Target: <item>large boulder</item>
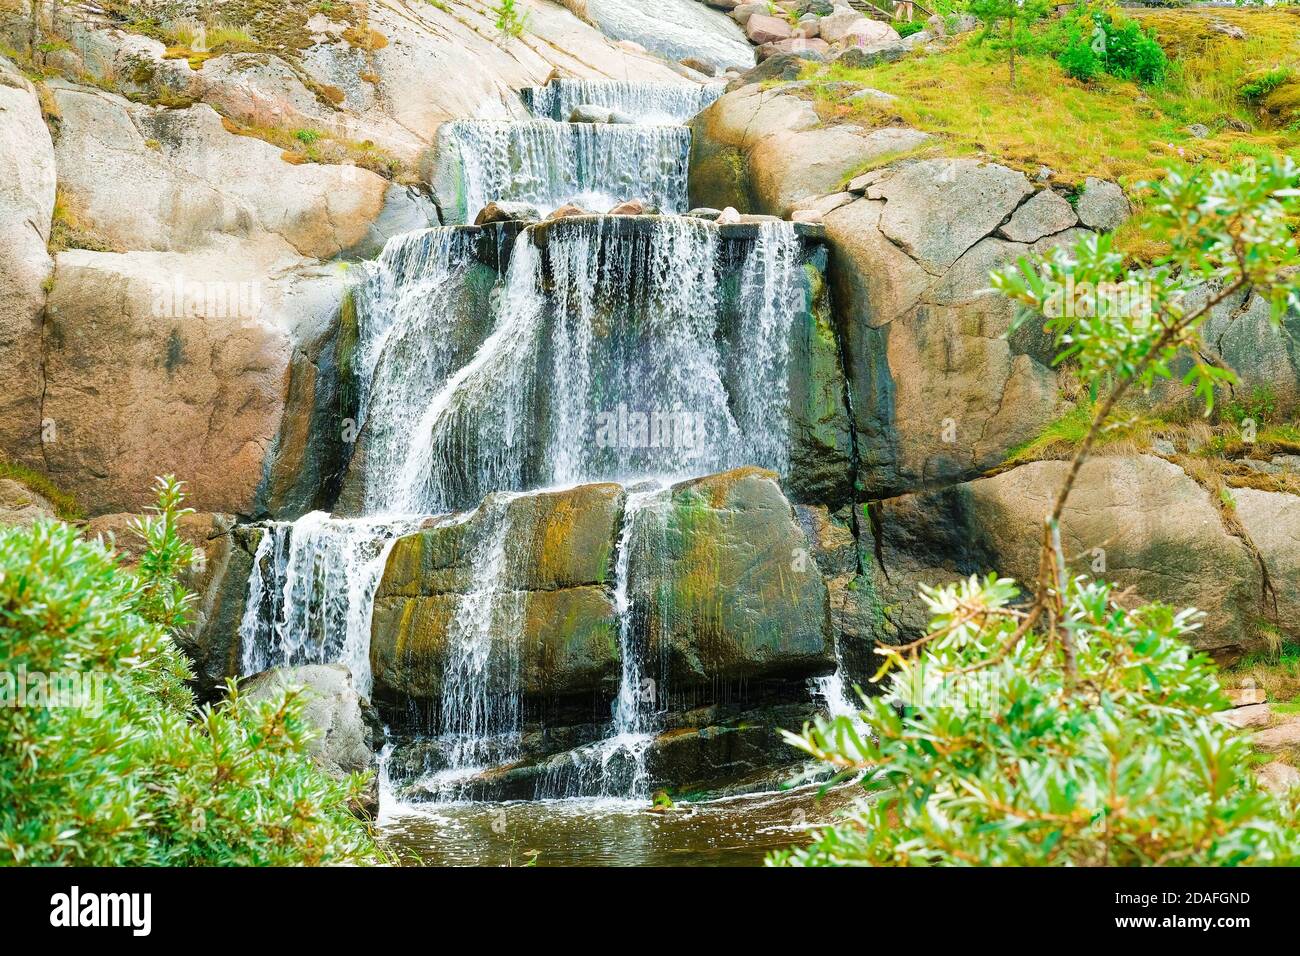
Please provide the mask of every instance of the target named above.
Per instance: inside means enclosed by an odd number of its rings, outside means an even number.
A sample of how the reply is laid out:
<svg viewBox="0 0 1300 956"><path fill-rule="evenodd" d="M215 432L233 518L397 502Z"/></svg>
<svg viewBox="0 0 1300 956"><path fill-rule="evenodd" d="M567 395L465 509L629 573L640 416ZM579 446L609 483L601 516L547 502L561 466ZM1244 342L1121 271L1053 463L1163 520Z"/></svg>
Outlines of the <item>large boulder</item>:
<svg viewBox="0 0 1300 956"><path fill-rule="evenodd" d="M47 250L55 198L55 164L52 140L44 122L36 90L11 62L0 56L0 383L0 448L4 455L30 466L41 465L42 412L41 327L46 287L54 267Z"/></svg>
<svg viewBox="0 0 1300 956"><path fill-rule="evenodd" d="M748 683L754 692L766 681L776 684L794 682L835 669L826 590L806 537L772 473L746 468L676 485L658 521L656 546L632 553L630 570L634 611L645 616L648 633L647 659L660 661L668 694L684 694L688 688Z"/></svg>
<svg viewBox="0 0 1300 956"><path fill-rule="evenodd" d="M720 72L729 68L746 69L754 64L754 52L741 29L728 17L693 0L584 0L586 14L606 35L623 40L630 40L671 60L679 61L689 57L708 64Z"/></svg>
<svg viewBox="0 0 1300 956"><path fill-rule="evenodd" d="M964 159L888 160L926 144L926 134L896 127L868 131L849 126L823 126L811 102L800 97L794 89L746 85L723 96L693 122L691 201L696 205L780 214L820 207L831 255L829 271L855 419L860 491L876 497L972 476L999 463L1010 449L1027 440L1056 415L1059 405L1050 343L1028 326L1011 336L1014 307L989 290L988 272L1030 252L1072 239L1079 233L1054 196L1037 193L1022 173L1001 166ZM846 184L858 200L844 202L845 179L873 162L885 163ZM998 237L999 231L1025 237L1021 243Z"/></svg>
<svg viewBox="0 0 1300 956"><path fill-rule="evenodd" d="M1264 646L1259 624L1266 618L1259 564L1243 540L1230 532L1213 496L1174 464L1151 456L1093 458L1085 462L1061 520L1061 540L1071 571L1114 582L1129 606L1157 600L1177 608L1196 607L1207 613L1204 626L1190 635L1191 644L1227 661ZM927 493L908 495L882 502L878 514L880 568L876 576L882 610L901 641L923 635L927 612L916 594L918 585L948 583L960 577L996 571L1031 587L1036 577L1043 522L1070 465L1068 461L1039 461L986 478ZM1291 496L1277 495L1267 502L1250 501L1246 507L1254 522L1270 520L1295 502ZM1293 546L1282 545L1283 560L1294 562ZM1265 547L1277 555L1275 542L1265 538Z"/></svg>
<svg viewBox="0 0 1300 956"><path fill-rule="evenodd" d="M455 649L477 639L486 642L485 680L503 682L498 689L558 708L563 703L579 716L598 698L606 702L595 710L606 715L619 679L617 623L610 589L615 545L624 499L620 485L586 485L567 491L490 497L467 518L444 521L396 541L375 594L370 655L376 700L391 707L409 700L437 702L442 697L445 668Z"/></svg>
<svg viewBox="0 0 1300 956"><path fill-rule="evenodd" d="M305 720L315 733L307 748L315 764L329 775L338 778L375 769L377 752L383 744L384 732L377 715L367 700L356 692L349 669L340 664L318 664L268 670L243 681L243 693L252 701L268 700L285 691L301 692L305 703ZM378 812L378 791L376 778L358 809L372 816Z"/></svg>
<svg viewBox="0 0 1300 956"><path fill-rule="evenodd" d="M258 511L257 495L272 461L295 471L315 449L306 442L281 441L282 424L310 420L311 394L298 396L303 406L285 414L300 345L322 336L336 321L345 279L337 270L312 269L273 242L270 250L245 244L192 254L141 252L118 254L71 250L60 254L44 328L46 453L49 474L92 514L140 510L151 501L153 476L170 471L189 483L190 504L201 510L250 515Z"/></svg>
<svg viewBox="0 0 1300 956"><path fill-rule="evenodd" d="M1268 571L1271 593L1265 595L1265 617L1274 621L1291 640L1300 640L1300 498L1289 494L1245 488L1231 489L1234 512L1251 539Z"/></svg>

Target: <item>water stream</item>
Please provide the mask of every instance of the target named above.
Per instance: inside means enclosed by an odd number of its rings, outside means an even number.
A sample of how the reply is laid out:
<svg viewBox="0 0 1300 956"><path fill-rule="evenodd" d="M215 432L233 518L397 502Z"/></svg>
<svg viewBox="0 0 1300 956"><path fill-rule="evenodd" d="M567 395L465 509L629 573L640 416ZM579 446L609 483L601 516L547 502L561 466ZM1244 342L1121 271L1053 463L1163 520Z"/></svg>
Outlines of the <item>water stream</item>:
<svg viewBox="0 0 1300 956"><path fill-rule="evenodd" d="M435 801L461 801L475 775L520 758L523 723L518 642L525 595L509 586L515 539L511 503L538 489L614 480L628 488L609 581L622 673L601 739L554 757L536 787L537 807L571 809L528 811L522 832L551 819L599 819L631 857L649 862L696 845L694 837L665 844L633 816L581 810L593 799L643 809L651 791L645 753L664 724L666 664L649 659L649 621L668 618L646 604L657 599L672 482L747 464L788 471L791 323L802 306L801 248L792 224L765 221L752 239L725 240L717 225L685 216L690 116L717 98L718 88L564 80L523 93L537 119L520 123L460 121L445 124L439 134L457 157L465 219L491 200L524 201L546 212L570 201L599 212L635 197L668 215L655 218L591 217L555 221L524 229L485 259L483 244L515 233L449 225L395 237L363 274L354 292L357 342L351 365L357 400L357 442L345 495L352 518L313 512L293 522L268 522L257 547L240 634L243 674L283 665L333 661L348 663L360 692L370 693L370 608L393 542L438 515L473 527L465 552L466 584L449 615L438 697L427 734L435 758L416 788ZM419 843L445 826L495 831L492 804L448 811L403 807L386 772L392 748L384 750L381 804L395 844ZM714 838L748 813L740 797L726 808L690 814ZM478 837L477 851L422 853L427 862L502 862L500 848ZM589 124L564 122L580 104L632 113L637 124Z"/></svg>

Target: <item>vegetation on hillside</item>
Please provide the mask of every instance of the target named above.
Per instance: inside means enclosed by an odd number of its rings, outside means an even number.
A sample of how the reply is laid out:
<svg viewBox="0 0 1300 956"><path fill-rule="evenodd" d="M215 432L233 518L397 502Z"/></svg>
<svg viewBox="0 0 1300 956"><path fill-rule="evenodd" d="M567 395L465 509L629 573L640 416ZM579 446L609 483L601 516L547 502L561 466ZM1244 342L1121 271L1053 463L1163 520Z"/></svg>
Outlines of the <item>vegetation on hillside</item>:
<svg viewBox="0 0 1300 956"><path fill-rule="evenodd" d="M1300 7L1248 10L1105 11L1086 6L1072 16L1040 23L1018 60L1016 87L1008 86L1004 52L975 34L954 40L949 49L862 69L817 65L809 67L821 111L828 120L878 124L903 123L941 134L944 154L978 154L1034 174L1045 165L1059 184L1076 185L1089 175L1113 179L1128 187L1159 177L1170 163L1206 161L1227 167L1243 158L1279 154L1300 155L1300 113L1285 110L1290 91L1300 89ZM1068 65L1057 60L1096 18L1113 25L1109 36L1127 36L1135 52L1093 73L1087 81L1070 77ZM855 86L872 87L899 97L895 101L849 100ZM1151 31L1168 61L1162 72L1152 65L1152 49L1135 38ZM1241 28L1246 38L1237 40L1211 28L1216 20Z"/></svg>
<svg viewBox="0 0 1300 956"><path fill-rule="evenodd" d="M193 559L193 550L177 533L177 520L186 512L178 482L161 478L155 512L135 526L146 547L135 572L127 572L101 543L84 540L73 527L56 521L0 531L0 659L6 660L0 691L0 864L131 865L278 865L376 862L381 859L368 825L348 812L366 782L358 776L337 782L316 768L305 749L312 732L304 721L305 700L294 690L255 704L233 689L223 703L198 709L186 683L193 674L171 637L187 623L192 599L176 580Z"/></svg>
<svg viewBox="0 0 1300 956"><path fill-rule="evenodd" d="M1268 296L1273 322L1300 303L1300 254L1292 235L1292 220L1300 206L1300 166L1288 158L1276 158L1229 172L1172 173L1155 186L1143 224L1170 252L1150 269L1131 270L1109 236L1096 236L992 275L993 286L1032 314L1099 392L1043 530L1038 577L1024 588L995 575L922 591L933 617L929 634L902 648L882 648L887 695L863 697L859 717L820 718L789 741L846 777L860 776L868 795L844 822L817 832L810 846L775 855L771 862L807 865L1051 865L1224 865L1300 863L1300 787L1279 800L1260 790L1250 771L1251 745L1242 733L1213 719L1228 704L1210 659L1191 650L1184 638L1198 625L1199 612L1154 604L1132 609L1104 582L1071 576L1061 545L1060 520L1081 466L1126 394L1172 377L1180 354L1199 356L1200 330L1213 305L1247 286ZM1098 288L1102 283L1150 291L1149 301L1097 298L1084 314L1058 308L1063 289ZM1197 359L1182 377L1209 407L1231 372ZM1187 292L1207 282L1215 291L1206 299L1190 299Z"/></svg>

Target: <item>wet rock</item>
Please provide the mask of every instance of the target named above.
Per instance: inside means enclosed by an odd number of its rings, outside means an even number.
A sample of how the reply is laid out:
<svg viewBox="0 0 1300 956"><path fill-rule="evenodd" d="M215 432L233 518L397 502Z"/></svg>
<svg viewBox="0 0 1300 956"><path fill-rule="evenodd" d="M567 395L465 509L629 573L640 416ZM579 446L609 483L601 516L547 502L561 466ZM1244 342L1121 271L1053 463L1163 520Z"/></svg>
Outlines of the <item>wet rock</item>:
<svg viewBox="0 0 1300 956"><path fill-rule="evenodd" d="M717 76L719 72L717 68L714 64L704 61L694 57L686 57L680 61L682 65L706 77L712 77Z"/></svg>
<svg viewBox="0 0 1300 956"><path fill-rule="evenodd" d="M674 486L664 530L662 557L656 558L660 574L639 575L634 565L631 578L657 590L634 593L633 598L647 607L648 659L663 661L664 681L672 693L732 681L796 681L835 669L825 586L808 549L808 544L774 476L756 469L741 469ZM667 587L667 602L661 601L657 589Z"/></svg>
<svg viewBox="0 0 1300 956"><path fill-rule="evenodd" d="M543 218L539 210L533 205L521 202L495 201L487 204L478 214L475 220L475 225L486 225L503 222L534 222L539 221Z"/></svg>
<svg viewBox="0 0 1300 956"><path fill-rule="evenodd" d="M746 69L754 64L753 50L741 29L727 15L694 0L585 0L587 15L607 36L634 41L674 62L690 56L722 70L734 66ZM767 8L763 5L761 13L766 16Z"/></svg>
<svg viewBox="0 0 1300 956"><path fill-rule="evenodd" d="M722 210L706 207L697 207L688 211L686 215L694 218L698 218L710 221L716 221L722 214Z"/></svg>
<svg viewBox="0 0 1300 956"><path fill-rule="evenodd" d="M569 218L590 216L592 213L572 203L566 203L553 211L546 217L547 221Z"/></svg>
<svg viewBox="0 0 1300 956"><path fill-rule="evenodd" d="M633 199L621 203L609 210L608 215L617 216L638 216L648 214L645 205L641 200Z"/></svg>
<svg viewBox="0 0 1300 956"><path fill-rule="evenodd" d="M1122 188L1116 183L1088 176L1077 203L1077 211L1080 222L1086 227L1103 231L1111 231L1118 228L1127 220L1132 210Z"/></svg>
<svg viewBox="0 0 1300 956"><path fill-rule="evenodd" d="M620 110L594 105L585 104L574 107L568 119L570 123L602 124L613 124L634 125L638 122L637 118Z"/></svg>
<svg viewBox="0 0 1300 956"><path fill-rule="evenodd" d="M594 697L606 701L595 708L606 714L619 677L617 626L610 590L613 555L625 495L618 485L586 485L567 491L516 496L501 504L509 530L498 578L478 585L502 590L501 606L493 613L494 628L490 664L491 679L508 680L507 670L517 674L518 688L528 699L567 703L589 720ZM447 522L399 539L392 549L375 597L370 651L376 701L400 708L405 700L437 701L441 695L449 642L458 609L475 585L475 573L489 573L473 564L475 549L486 547L484 537L497 532L489 504L462 521Z"/></svg>

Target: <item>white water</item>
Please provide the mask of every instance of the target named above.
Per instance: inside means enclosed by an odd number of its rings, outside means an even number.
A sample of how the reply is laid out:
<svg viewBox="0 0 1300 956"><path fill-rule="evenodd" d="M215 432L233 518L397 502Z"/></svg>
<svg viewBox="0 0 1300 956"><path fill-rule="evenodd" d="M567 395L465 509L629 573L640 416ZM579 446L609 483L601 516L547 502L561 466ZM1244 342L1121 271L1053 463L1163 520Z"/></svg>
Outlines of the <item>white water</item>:
<svg viewBox="0 0 1300 956"><path fill-rule="evenodd" d="M593 213L604 213L625 200L640 199L667 215L686 212L690 130L681 126L652 126L562 123L544 119L518 123L487 121L456 121L444 124L439 131L440 142L458 156L462 173L465 218L471 222L489 201L520 201L536 206L544 216L565 203L573 203Z"/></svg>
<svg viewBox="0 0 1300 956"><path fill-rule="evenodd" d="M390 518L336 519L323 512L313 512L293 523L279 522L266 527L255 553L244 617L240 625L241 673L248 676L273 667L339 662L349 665L357 692L368 696L371 689L369 650L373 597L389 551L396 538L418 527L420 518Z"/></svg>
<svg viewBox="0 0 1300 956"><path fill-rule="evenodd" d="M425 230L392 239L356 291L359 336L354 365L364 437L352 465L360 473L362 518L340 519L317 513L269 527L258 548L241 632L243 673L307 662L343 661L352 668L359 692L371 692L368 651L372 600L394 539L419 527L423 515L478 506L449 520L473 522L468 586L451 615L437 723L438 767L419 784L436 799L459 799L476 773L519 756L522 730L518 647L522 595L506 586L511 554L510 501L525 490L603 480L668 482L751 463L784 473L788 467L788 384L791 323L801 306L800 245L789 223L764 223L756 241L723 240L717 227L699 219L565 220L519 234L488 311L469 287L479 232L453 228ZM442 128L459 149L470 216L490 199L526 200L548 210L570 200L598 211L635 196L670 213L685 209L689 132L685 127L571 125L545 119L523 124L456 122ZM665 491L630 493L616 551L613 589L623 669L606 739L555 758L536 795L644 798L648 795L647 749L662 724L664 662L647 661L648 630L655 581L662 577ZM573 104L590 103L680 121L717 91L632 83L603 85L564 81L533 92L535 111L562 116ZM722 290L737 270L741 279L732 304ZM391 799L385 754L383 784Z"/></svg>
<svg viewBox="0 0 1300 956"><path fill-rule="evenodd" d="M608 480L628 482L650 477L681 479L750 463L784 474L788 467L788 374L791 325L798 308L798 241L790 223L765 223L744 260L738 330L724 329L723 275L728 266L717 226L693 218L572 220L528 230L517 238L492 333L472 360L448 379L421 412L404 447L404 458L367 497L367 510L436 512L471 506L492 491ZM735 360L725 364L718 342L729 333Z"/></svg>
<svg viewBox="0 0 1300 956"><path fill-rule="evenodd" d="M725 89L725 84L662 83L627 81L595 81L576 79L556 79L545 86L528 88L522 91L525 103L536 118L567 122L576 106L587 105L619 110L643 125L685 124L719 98Z"/></svg>

